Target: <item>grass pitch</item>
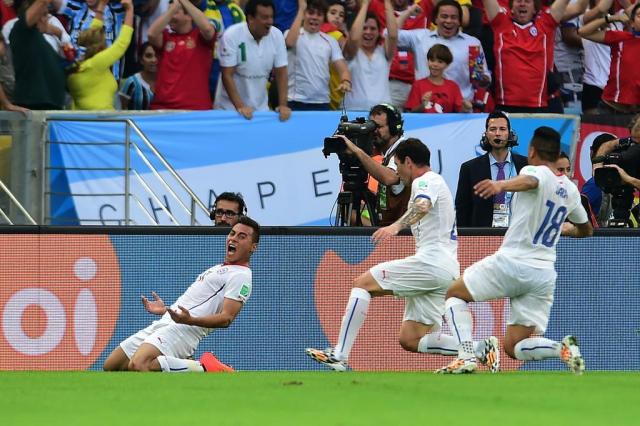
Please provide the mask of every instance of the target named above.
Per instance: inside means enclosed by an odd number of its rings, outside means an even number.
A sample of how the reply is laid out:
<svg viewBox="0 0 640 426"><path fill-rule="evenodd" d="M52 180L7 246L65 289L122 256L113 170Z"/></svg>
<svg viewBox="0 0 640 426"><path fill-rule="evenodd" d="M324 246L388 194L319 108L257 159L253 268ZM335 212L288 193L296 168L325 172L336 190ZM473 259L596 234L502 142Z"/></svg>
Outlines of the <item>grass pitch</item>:
<svg viewBox="0 0 640 426"><path fill-rule="evenodd" d="M589 372L579 377L566 372L511 372L492 375L487 373L459 376L442 376L427 373L338 373L328 372L242 372L234 374L193 374L70 372L0 372L0 417L2 425L186 425L190 426L249 425L355 425L432 426L583 425L640 425L640 372Z"/></svg>

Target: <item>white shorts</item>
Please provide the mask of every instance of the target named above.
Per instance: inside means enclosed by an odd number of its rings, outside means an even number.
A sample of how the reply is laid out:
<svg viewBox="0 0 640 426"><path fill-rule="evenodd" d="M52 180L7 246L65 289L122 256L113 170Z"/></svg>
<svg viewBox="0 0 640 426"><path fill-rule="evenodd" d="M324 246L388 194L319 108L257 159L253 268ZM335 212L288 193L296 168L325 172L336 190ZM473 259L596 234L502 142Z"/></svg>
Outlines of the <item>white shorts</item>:
<svg viewBox="0 0 640 426"><path fill-rule="evenodd" d="M201 340L190 331L191 326L182 324L178 324L169 319L162 318L161 320L155 321L149 326L124 340L119 344L129 359L131 359L142 343L147 343L156 347L164 355L184 359L192 357L200 341Z"/></svg>
<svg viewBox="0 0 640 426"><path fill-rule="evenodd" d="M557 275L555 269L538 268L523 264L513 260L506 256L496 253L477 262L465 270L463 278L466 287L475 301L484 301L506 297L510 299L511 312L508 325L536 326L536 333L541 334L545 332L554 298L555 283Z"/></svg>
<svg viewBox="0 0 640 426"><path fill-rule="evenodd" d="M427 325L434 325L434 331L440 328L444 311L444 298L448 288L456 277L446 270L425 262L416 255L405 258L382 263L371 268L370 272L382 289L393 291L394 295L405 299L405 308L403 320L415 321Z"/></svg>

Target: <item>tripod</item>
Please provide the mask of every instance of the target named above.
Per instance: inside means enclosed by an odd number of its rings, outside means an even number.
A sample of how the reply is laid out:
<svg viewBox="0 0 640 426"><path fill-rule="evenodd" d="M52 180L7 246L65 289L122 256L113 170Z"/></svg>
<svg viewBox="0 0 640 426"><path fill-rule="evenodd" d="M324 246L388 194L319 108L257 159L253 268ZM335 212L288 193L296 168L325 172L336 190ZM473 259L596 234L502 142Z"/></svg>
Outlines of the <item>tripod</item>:
<svg viewBox="0 0 640 426"><path fill-rule="evenodd" d="M363 226L362 220L363 202L368 212L372 226L378 226L378 219L376 209L376 200L374 195L365 187L363 188L359 187L353 188L345 182L344 188L353 190L342 191L338 194L336 218L335 222L336 226ZM354 216L355 212L355 223L353 223Z"/></svg>

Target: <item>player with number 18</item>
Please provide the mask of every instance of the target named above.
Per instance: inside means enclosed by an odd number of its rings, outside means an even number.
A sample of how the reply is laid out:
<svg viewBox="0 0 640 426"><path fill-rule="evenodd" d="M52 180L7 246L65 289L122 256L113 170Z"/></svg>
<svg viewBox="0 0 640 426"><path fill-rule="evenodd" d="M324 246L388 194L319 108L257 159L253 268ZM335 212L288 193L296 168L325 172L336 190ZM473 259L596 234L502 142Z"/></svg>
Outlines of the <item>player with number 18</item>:
<svg viewBox="0 0 640 426"><path fill-rule="evenodd" d="M580 374L584 371L585 365L575 337L569 334L560 343L542 336L546 329L552 304L557 274L554 267L556 256L556 245L561 235L579 238L592 235L593 230L581 202L578 188L565 176L557 173L554 164L560 154L560 134L548 127L541 127L535 130L528 152L529 166L525 166L517 177L502 181L483 180L474 186L475 193L485 199L505 191L513 192L510 226L498 251L467 268L462 277L458 278L447 291L445 306L446 319L459 344L458 358L437 372L457 374L475 371L477 363L474 353L472 340L473 322L468 302L493 300L504 297L509 298L511 310L504 342L505 352L512 358L523 361L559 358L575 373Z"/></svg>

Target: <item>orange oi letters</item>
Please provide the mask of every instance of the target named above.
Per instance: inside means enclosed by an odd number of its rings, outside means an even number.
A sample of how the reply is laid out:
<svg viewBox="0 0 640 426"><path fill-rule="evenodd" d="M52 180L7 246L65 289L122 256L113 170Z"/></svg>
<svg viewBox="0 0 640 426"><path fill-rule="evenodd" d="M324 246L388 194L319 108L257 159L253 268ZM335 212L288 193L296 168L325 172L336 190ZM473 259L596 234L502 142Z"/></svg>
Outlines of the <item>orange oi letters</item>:
<svg viewBox="0 0 640 426"><path fill-rule="evenodd" d="M90 367L103 352L113 333L119 313L120 299L120 274L117 256L108 236L96 235L1 235L0 240L0 308L2 327L0 338L0 370L81 370Z"/></svg>
<svg viewBox="0 0 640 426"><path fill-rule="evenodd" d="M350 355L349 364L354 370L377 371L393 370L398 371L411 371L434 370L448 364L453 358L439 355L410 353L402 349L398 342L398 336L404 312L404 303L402 299L386 296L372 299L365 323L360 332ZM416 252L413 238L408 236L389 239L376 248L369 256L360 263L354 265L347 263L333 251L326 252L321 260L316 272L314 287L315 306L323 330L332 345L337 341L341 322L354 279L374 265L386 261L412 255ZM470 304L474 319L474 338L485 338L493 334L503 342L509 313L509 303L504 299ZM458 236L458 256L461 266L461 272L473 263L495 252L501 243L503 237ZM518 368L523 362L510 359L502 350L501 370L513 370ZM443 318L443 333L451 334Z"/></svg>

